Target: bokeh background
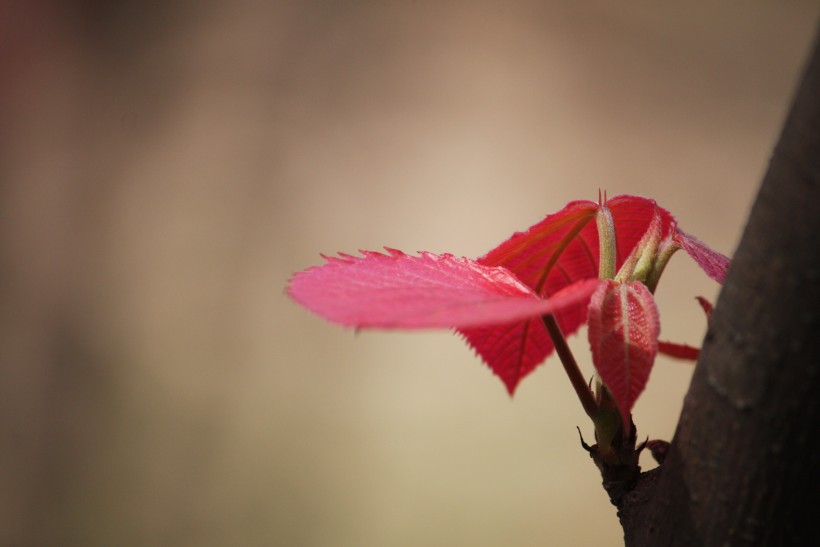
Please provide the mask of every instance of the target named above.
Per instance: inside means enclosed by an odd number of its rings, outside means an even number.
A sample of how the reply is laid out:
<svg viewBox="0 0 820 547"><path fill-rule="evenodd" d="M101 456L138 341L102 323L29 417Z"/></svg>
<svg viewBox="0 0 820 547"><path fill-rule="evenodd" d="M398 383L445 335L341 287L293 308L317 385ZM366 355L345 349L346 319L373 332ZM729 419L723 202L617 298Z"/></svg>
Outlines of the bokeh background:
<svg viewBox="0 0 820 547"><path fill-rule="evenodd" d="M588 1L478 2L385 1L335 2L34 2L0 3L0 545L281 545L285 546L620 545L621 531L592 464L579 446L575 425L593 433L559 365L551 358L522 384L514 400L460 339L446 332L351 332L328 324L290 302L283 291L292 272L320 263L319 253L390 247L477 256L573 199L595 199L598 191L650 195L676 214L682 226L726 254L734 251L820 15L814 0L629 2ZM693 296L716 296L718 289L683 254L674 258L658 291L664 338L698 344L706 324ZM692 366L660 358L634 413L640 436L671 439ZM592 371L583 333L571 342L586 372Z"/></svg>

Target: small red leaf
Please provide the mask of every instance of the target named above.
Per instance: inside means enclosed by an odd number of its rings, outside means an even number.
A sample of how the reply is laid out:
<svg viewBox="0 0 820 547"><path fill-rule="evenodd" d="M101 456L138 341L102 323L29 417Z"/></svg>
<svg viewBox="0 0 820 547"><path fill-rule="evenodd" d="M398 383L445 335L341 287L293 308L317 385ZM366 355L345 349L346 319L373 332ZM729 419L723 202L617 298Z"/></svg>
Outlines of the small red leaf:
<svg viewBox="0 0 820 547"><path fill-rule="evenodd" d="M659 341L658 352L674 358L695 361L699 358L700 348L694 347L687 344L682 344L670 342ZM706 315L708 323L711 317L712 305L706 298L699 296L696 298Z"/></svg>
<svg viewBox="0 0 820 547"><path fill-rule="evenodd" d="M658 344L658 352L674 358L696 361L698 359L701 349L684 344L661 341Z"/></svg>
<svg viewBox="0 0 820 547"><path fill-rule="evenodd" d="M658 350L659 321L657 308L651 293L641 282L620 283L609 281L601 284L590 299L589 312L589 339L594 364L603 382L610 391L621 413L625 428L629 426L630 412L636 400L645 387Z"/></svg>
<svg viewBox="0 0 820 547"><path fill-rule="evenodd" d="M460 329L460 333L475 350L495 375L502 380L510 395L513 395L520 381L534 370L554 349L550 338L540 317L505 325L498 325L465 329Z"/></svg>
<svg viewBox="0 0 820 547"><path fill-rule="evenodd" d="M599 241L596 223L589 222L596 217L599 204L592 201L573 201L558 212L550 215L524 232L518 232L478 260L482 264L490 266L502 266L513 272L522 282L544 297L578 280L598 277L599 261ZM668 234L675 221L670 213L657 205L654 200L637 196L619 195L605 202L611 213L615 228L616 244L616 270L620 268L630 254L646 233L656 214L660 216L662 236Z"/></svg>
<svg viewBox="0 0 820 547"><path fill-rule="evenodd" d="M558 212L550 215L524 232L519 231L477 261L488 266L502 266L513 272L522 282L542 296L551 295L579 280L597 280L598 268L598 238L595 223L590 223L595 217L599 205L591 201L573 201ZM495 374L501 378L511 395L519 382L547 357L553 350L553 345L540 318L509 324L459 330L465 339ZM556 318L567 336L574 333L586 319L586 310L582 305L556 314ZM588 287L595 289L596 281Z"/></svg>
<svg viewBox="0 0 820 547"><path fill-rule="evenodd" d="M662 218L660 214L660 209L656 207L652 213L652 218L639 242L635 245L616 276L619 281L634 279L638 279L642 280L646 279L651 270L655 255L663 234L664 227L662 223Z"/></svg>
<svg viewBox="0 0 820 547"><path fill-rule="evenodd" d="M519 382L547 357L553 352L553 345L540 317L506 325L495 325L491 324L477 328L462 328L458 329L467 341L495 374L501 378L512 395ZM586 305L564 306L554 314L564 334L569 335L575 332L586 320ZM583 280L563 289L549 298L550 302L565 291L579 290L593 292L599 283L597 279ZM589 294L584 302L588 302Z"/></svg>
<svg viewBox="0 0 820 547"><path fill-rule="evenodd" d="M508 391L512 395L520 381L531 372L553 351L554 347L540 316L510 324L458 329L487 365L504 383ZM565 319L582 322L585 318L587 305L590 297L600 283L596 278L577 282L551 296L548 301L555 304L557 321L563 330Z"/></svg>
<svg viewBox="0 0 820 547"><path fill-rule="evenodd" d="M513 272L522 282L544 297L551 295L579 280L597 279L599 271L599 242L596 222L589 222L596 217L599 204L592 201L574 201L558 212L550 215L524 232L518 232L478 260L482 264L490 266L502 266ZM504 382L511 394L519 381L530 372L552 352L553 346L540 320L527 320L515 325L489 326L478 329L460 329L466 340ZM669 212L657 206L654 200L637 196L619 195L606 201L615 225L616 245L616 268L620 268L633 249L642 239L656 214L660 215L662 232L668 234L675 221ZM565 336L575 333L586 320L586 309L574 307L556 314L556 318Z"/></svg>
<svg viewBox="0 0 820 547"><path fill-rule="evenodd" d="M503 266L512 272L525 284L541 295L549 294L577 280L598 277L598 245L597 230L594 223L588 223L596 217L598 203L590 201L573 201L558 212L550 215L524 232L518 232L478 260L482 264L490 266ZM550 279L555 269L560 270ZM583 230L589 224L590 230Z"/></svg>
<svg viewBox="0 0 820 547"><path fill-rule="evenodd" d="M388 248L388 254L363 251L363 258L345 255L326 257L327 263L296 274L291 280L287 292L295 301L328 320L348 326L390 328L473 327L491 324L504 324L584 305L595 288L594 284L581 284L571 287L549 299L540 298L504 268L483 266L469 259L429 253L412 256Z"/></svg>
<svg viewBox="0 0 820 547"><path fill-rule="evenodd" d="M702 308L707 318L707 322L711 320L711 316L713 308L712 303L702 296L695 297Z"/></svg>
<svg viewBox="0 0 820 547"><path fill-rule="evenodd" d="M667 236L676 221L669 211L658 206L654 200L638 196L626 195L619 195L607 201L607 205L611 210L616 228L616 236L618 260L616 270L621 268L623 264L648 231L657 213L660 217L661 236Z"/></svg>
<svg viewBox="0 0 820 547"><path fill-rule="evenodd" d="M696 262L708 276L719 283L723 284L731 261L728 257L710 248L705 244L696 238L678 229L675 239Z"/></svg>

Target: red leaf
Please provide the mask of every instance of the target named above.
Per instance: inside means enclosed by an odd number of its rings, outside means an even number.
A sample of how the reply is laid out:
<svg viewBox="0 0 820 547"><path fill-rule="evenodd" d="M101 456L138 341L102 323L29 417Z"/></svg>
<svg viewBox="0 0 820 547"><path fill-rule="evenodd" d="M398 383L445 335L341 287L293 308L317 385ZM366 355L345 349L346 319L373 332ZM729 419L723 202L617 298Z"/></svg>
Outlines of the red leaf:
<svg viewBox="0 0 820 547"><path fill-rule="evenodd" d="M465 339L488 366L504 383L509 393L513 395L520 381L530 373L553 351L554 347L540 316L534 318L505 325L495 325L458 329ZM595 278L577 282L570 286L566 287L549 298L549 302L561 303L560 310L553 314L563 330L562 317L575 321L581 316L580 322L585 321L587 304L590 296L601 282ZM566 306L562 303L571 300L578 304Z"/></svg>
<svg viewBox="0 0 820 547"><path fill-rule="evenodd" d="M642 282L620 283L610 281L601 284L590 299L589 312L589 338L594 364L603 382L610 391L621 413L624 425L628 429L631 409L647 382L658 348L659 323L658 312L652 295Z"/></svg>
<svg viewBox="0 0 820 547"><path fill-rule="evenodd" d="M640 279L645 279L650 271L660 242L663 236L664 226L660 213L660 209L656 207L652 214L652 219L646 227L642 237L632 249L629 255L625 260L624 264L616 276L617 280Z"/></svg>
<svg viewBox="0 0 820 547"><path fill-rule="evenodd" d="M502 379L512 396L519 382L552 353L554 346L540 317L505 325L489 325L477 328L459 328L459 332L494 373ZM577 305L564 308L554 314L564 334L575 332L586 319L586 306ZM599 283L598 279L590 279L580 281L563 289L548 299L551 301L566 291L573 290L577 287L592 293Z"/></svg>
<svg viewBox="0 0 820 547"><path fill-rule="evenodd" d="M587 319L586 309L581 305L598 284L599 243L596 223L588 222L595 217L600 204L590 201L574 201L524 232L517 233L477 261L427 253L412 257L390 249L388 255L365 252L363 258L346 255L328 259L328 264L296 274L291 280L288 292L292 298L314 312L334 322L357 327L405 328L456 327L512 393L520 380L552 352L553 347L540 320L542 314L553 313L566 336L574 333ZM711 277L722 282L729 262L728 258L712 250L693 237L677 229L673 216L650 199L625 195L609 199L606 204L612 215L616 238L616 270L620 268L647 231L653 218L659 216L663 238L673 236Z"/></svg>
<svg viewBox="0 0 820 547"><path fill-rule="evenodd" d="M510 395L513 395L520 381L535 369L553 350L553 345L540 318L503 325L497 325L459 330L468 343L472 346L488 366L504 383Z"/></svg>
<svg viewBox="0 0 820 547"><path fill-rule="evenodd" d="M674 358L697 361L701 350L699 348L684 344L660 341L658 348L658 352ZM707 323L710 319L713 306L706 298L699 296L696 299L705 313L707 318Z"/></svg>
<svg viewBox="0 0 820 547"><path fill-rule="evenodd" d="M723 284L731 261L728 257L710 248L705 244L696 238L678 229L675 239L696 262L708 276L719 283Z"/></svg>
<svg viewBox="0 0 820 547"><path fill-rule="evenodd" d="M696 361L698 359L701 349L684 344L661 341L658 344L658 352L674 358Z"/></svg>
<svg viewBox="0 0 820 547"><path fill-rule="evenodd" d="M577 284L548 299L542 299L503 268L483 266L469 259L429 253L412 256L388 248L388 254L363 251L363 258L346 255L326 258L328 263L296 274L291 280L287 292L294 300L315 313L331 321L349 326L390 328L473 327L491 324L503 324L557 312L567 307L583 307L595 287L595 283Z"/></svg>
<svg viewBox="0 0 820 547"><path fill-rule="evenodd" d="M695 297L702 308L707 318L707 322L711 320L711 316L713 308L711 302L704 297L700 296Z"/></svg>
<svg viewBox="0 0 820 547"><path fill-rule="evenodd" d="M553 294L579 280L597 280L598 238L595 223L589 223L595 216L599 204L591 201L574 201L557 213L548 216L525 232L518 232L477 261L487 266L502 266L513 272L522 282L541 295ZM493 372L501 378L511 395L519 382L553 351L553 345L540 318L507 325L467 329L459 329L466 341L471 345ZM566 336L576 331L586 318L586 310L579 306L555 315Z"/></svg>
<svg viewBox="0 0 820 547"><path fill-rule="evenodd" d="M558 212L550 215L524 232L518 232L478 260L482 264L490 266L503 266L512 272L525 284L541 295L548 295L580 279L594 278L598 276L599 249L597 225L589 222L594 219L599 205L592 201L574 201ZM636 196L622 195L609 199L606 203L612 214L615 227L617 255L616 270L620 267L644 235L657 212L660 216L663 235L668 234L675 220L668 211L657 206L654 200Z"/></svg>
<svg viewBox="0 0 820 547"><path fill-rule="evenodd" d="M579 279L597 277L598 241L595 223L589 224L594 218L599 204L591 201L574 201L555 214L548 215L544 220L532 226L525 232L518 232L478 260L482 264L492 266L503 266L512 272L525 284L541 295L553 292ZM587 225L590 229L584 230Z"/></svg>
<svg viewBox="0 0 820 547"><path fill-rule="evenodd" d="M599 205L592 201L576 201L523 232L517 233L478 260L483 265L502 266L513 272L523 282L542 296L548 296L577 281L587 279L598 279L599 246L596 222L589 222L594 219ZM553 346L540 320L527 320L514 325L488 326L477 329L459 329L465 339L504 382L511 394L522 378L528 374L553 351ZM615 223L617 252L616 269L620 267L647 230L657 210L660 215L664 235L670 231L675 219L652 200L636 196L621 195L607 201ZM576 332L586 321L586 309L573 307L555 314L564 334L568 336Z"/></svg>
<svg viewBox="0 0 820 547"><path fill-rule="evenodd" d="M627 195L619 195L607 201L607 205L611 210L616 228L616 237L618 260L616 266L616 271L620 269L623 264L644 236L651 225L656 213L660 216L660 222L661 236L663 237L670 233L675 223L674 217L665 209L659 207L655 201L644 197Z"/></svg>

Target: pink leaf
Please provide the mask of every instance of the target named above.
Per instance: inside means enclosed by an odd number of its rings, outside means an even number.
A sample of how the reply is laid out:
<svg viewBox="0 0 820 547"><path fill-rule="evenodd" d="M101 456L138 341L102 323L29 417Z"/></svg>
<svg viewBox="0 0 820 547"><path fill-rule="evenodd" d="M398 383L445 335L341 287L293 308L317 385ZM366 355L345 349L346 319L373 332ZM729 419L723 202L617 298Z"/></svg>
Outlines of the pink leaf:
<svg viewBox="0 0 820 547"><path fill-rule="evenodd" d="M700 353L700 349L686 344L682 344L662 341L659 341L658 346L658 352L674 358L696 361L698 358Z"/></svg>
<svg viewBox="0 0 820 547"><path fill-rule="evenodd" d="M621 413L625 428L628 430L631 409L647 382L658 348L659 323L658 312L652 295L642 282L620 283L610 281L601 284L590 299L589 312L589 338L594 364L603 382L610 391Z"/></svg>
<svg viewBox="0 0 820 547"><path fill-rule="evenodd" d="M315 313L331 321L349 326L390 328L473 327L491 324L503 324L557 312L564 308L584 306L595 287L591 284L573 286L549 299L542 299L503 268L483 266L469 259L429 253L412 256L388 248L388 254L363 251L363 258L346 255L326 258L328 263L296 274L291 280L287 292L294 300Z"/></svg>
<svg viewBox="0 0 820 547"><path fill-rule="evenodd" d="M728 268L731 262L729 258L713 250L696 238L678 229L675 239L696 262L708 276L719 283L723 284L725 279Z"/></svg>

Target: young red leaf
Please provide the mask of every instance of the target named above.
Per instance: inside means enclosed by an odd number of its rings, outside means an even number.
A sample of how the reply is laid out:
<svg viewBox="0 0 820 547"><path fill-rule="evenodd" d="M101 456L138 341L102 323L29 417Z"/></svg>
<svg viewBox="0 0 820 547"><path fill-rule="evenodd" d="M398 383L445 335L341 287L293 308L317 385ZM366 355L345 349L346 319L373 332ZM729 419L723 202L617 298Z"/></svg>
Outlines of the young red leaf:
<svg viewBox="0 0 820 547"><path fill-rule="evenodd" d="M477 261L427 253L415 258L393 250L388 255L364 252L364 257L342 256L328 259L328 264L294 275L287 292L299 303L331 321L357 327L405 328L456 327L512 393L520 380L552 352L552 344L539 317L547 313L553 314L565 335L573 334L587 319L586 308L580 305L597 285L600 257L597 224L589 222L597 216L600 204L592 201L575 201L522 233L517 233ZM673 216L650 199L625 195L606 200L615 234L616 268L620 268L650 227L650 223L659 219L663 239L686 249L710 276L722 282L729 260L676 228Z"/></svg>
<svg viewBox="0 0 820 547"><path fill-rule="evenodd" d="M616 270L620 269L638 244L642 240L652 224L657 214L660 218L660 224L661 238L670 233L675 223L674 217L666 209L660 208L654 200L638 196L621 195L607 200L607 205L612 212L613 217L616 228L616 239L618 258Z"/></svg>
<svg viewBox="0 0 820 547"><path fill-rule="evenodd" d="M576 284L548 299L542 299L503 268L483 266L474 261L445 254L422 253L418 256L407 255L399 251L388 249L388 254L363 251L363 258L346 255L326 258L328 263L296 274L291 280L287 292L298 303L328 320L348 326L390 328L473 327L490 324L504 324L558 312L564 308L583 307L594 289L594 283Z"/></svg>
<svg viewBox="0 0 820 547"><path fill-rule="evenodd" d="M689 345L663 341L659 341L658 352L674 358L696 361L699 357L700 349ZM695 297L705 313L707 317L707 321L711 319L712 305L705 297L699 296Z"/></svg>
<svg viewBox="0 0 820 547"><path fill-rule="evenodd" d="M468 343L472 346L494 374L501 379L510 395L513 395L520 381L535 369L554 349L541 317L504 325L496 325L459 330Z"/></svg>
<svg viewBox="0 0 820 547"><path fill-rule="evenodd" d="M628 430L631 409L647 382L658 349L659 321L657 308L652 295L643 283L636 281L625 283L608 281L601 284L590 299L589 312L589 339L594 364L603 382L609 390L619 408L626 430Z"/></svg>
<svg viewBox="0 0 820 547"><path fill-rule="evenodd" d="M592 201L574 201L558 212L550 215L524 232L519 232L477 260L482 264L490 266L503 266L515 274L521 281L541 295L548 295L578 280L598 277L599 259L599 247L597 225L589 222L596 217L599 204ZM615 227L617 256L616 269L621 267L634 248L642 239L656 214L660 216L662 234L666 235L674 224L674 219L668 211L657 206L654 200L636 196L622 195L609 199L606 204L611 213Z"/></svg>
<svg viewBox="0 0 820 547"><path fill-rule="evenodd" d="M663 235L663 228L661 216L657 207L653 212L653 216L651 220L639 242L635 245L614 279L623 282L630 280L639 280L645 283L648 276L651 272L655 256L659 245Z"/></svg>
<svg viewBox="0 0 820 547"><path fill-rule="evenodd" d="M704 297L700 296L695 297L702 308L707 318L707 322L711 320L711 316L713 308L712 303Z"/></svg>
<svg viewBox="0 0 820 547"><path fill-rule="evenodd" d="M490 266L502 266L513 272L521 281L541 295L546 297L579 280L597 279L599 267L599 242L596 222L589 222L596 218L599 203L591 201L574 201L558 212L550 215L524 232L517 233L478 260L482 264ZM476 329L459 329L465 339L500 378L512 393L520 380L528 374L552 352L553 346L540 320L527 320L513 325L487 326ZM656 213L660 215L663 234L669 232L675 220L668 212L658 207L654 200L635 196L621 195L606 201L615 225L617 257L616 268L620 268L628 256L643 237ZM554 315L566 337L572 334L586 321L586 310L574 306Z"/></svg>
<svg viewBox="0 0 820 547"><path fill-rule="evenodd" d="M591 201L573 201L558 212L550 215L524 232L518 232L478 260L482 264L490 266L502 266L514 273L521 281L539 294L549 294L579 279L598 277L598 240L595 224L588 223L595 218L598 204ZM555 267L562 272L556 276L554 285L547 282ZM588 224L591 229L580 235Z"/></svg>
<svg viewBox="0 0 820 547"><path fill-rule="evenodd" d="M680 359L696 361L698 358L700 353L700 349L686 344L680 344L671 342L659 341L658 346L658 353L664 354L671 357Z"/></svg>
<svg viewBox="0 0 820 547"><path fill-rule="evenodd" d="M505 325L491 325L475 328L463 328L458 331L488 366L505 384L509 393L513 394L519 382L551 354L554 346L540 317ZM586 318L586 306L566 306L554 314L563 333L576 331ZM548 299L552 301L566 291L574 290L578 287L585 291L589 290L591 294L600 282L596 279L581 280L563 289Z"/></svg>
<svg viewBox="0 0 820 547"><path fill-rule="evenodd" d="M696 238L678 229L676 235L675 239L696 262L709 277L723 285L728 268L731 262L729 258L715 251Z"/></svg>
<svg viewBox="0 0 820 547"><path fill-rule="evenodd" d="M595 218L598 203L590 201L575 201L523 232L518 232L477 261L486 266L501 266L513 272L520 281L542 296L553 294L579 280L596 280L598 272L598 238L594 223L589 222ZM506 325L490 325L477 328L459 329L467 342L471 345L493 372L501 378L511 395L519 382L553 351L553 345L541 320L537 318ZM555 315L566 335L575 332L585 320L586 312L580 305ZM588 286L594 289L598 282Z"/></svg>

